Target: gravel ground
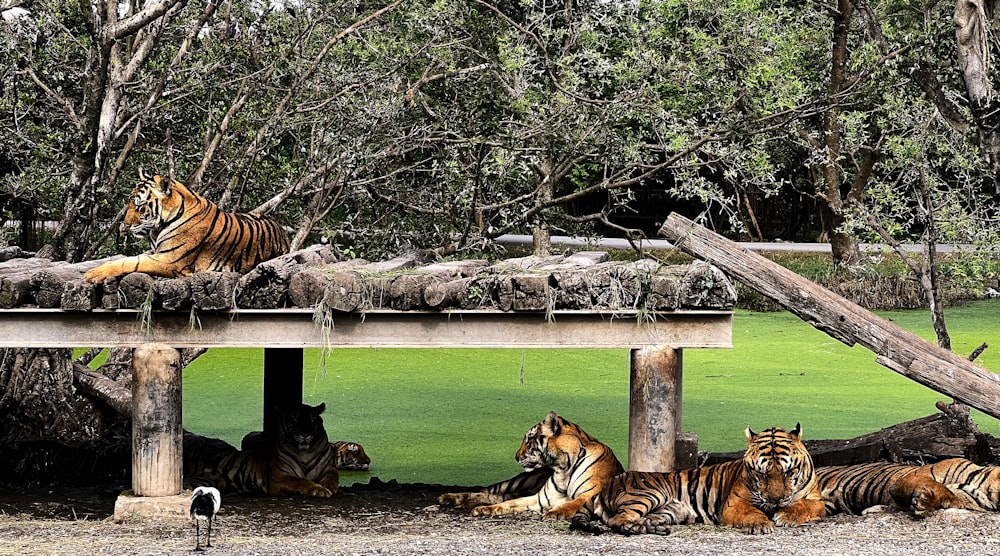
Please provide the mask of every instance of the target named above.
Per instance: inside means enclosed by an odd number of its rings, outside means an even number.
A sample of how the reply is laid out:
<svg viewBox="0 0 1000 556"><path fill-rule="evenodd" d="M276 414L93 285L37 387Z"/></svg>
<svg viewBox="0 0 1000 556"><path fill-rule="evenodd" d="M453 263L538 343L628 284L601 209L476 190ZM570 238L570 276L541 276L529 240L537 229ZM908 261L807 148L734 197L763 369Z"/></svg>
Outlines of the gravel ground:
<svg viewBox="0 0 1000 556"><path fill-rule="evenodd" d="M949 510L918 520L898 512L875 513L864 516L836 516L800 529L779 529L772 535L752 536L713 526L676 526L670 536L592 536L568 531L567 522L543 521L534 516L472 518L466 511L436 506L436 496L455 487L392 485L354 485L330 499L227 497L216 523L210 554L231 555L390 554L394 555L475 554L504 555L602 555L669 554L728 555L738 554L839 555L983 555L1000 553L1000 513L982 514ZM113 555L176 554L190 552L194 546L194 527L184 521L116 524L110 521L115 494L111 492L40 492L8 490L0 493L0 554L37 555Z"/></svg>

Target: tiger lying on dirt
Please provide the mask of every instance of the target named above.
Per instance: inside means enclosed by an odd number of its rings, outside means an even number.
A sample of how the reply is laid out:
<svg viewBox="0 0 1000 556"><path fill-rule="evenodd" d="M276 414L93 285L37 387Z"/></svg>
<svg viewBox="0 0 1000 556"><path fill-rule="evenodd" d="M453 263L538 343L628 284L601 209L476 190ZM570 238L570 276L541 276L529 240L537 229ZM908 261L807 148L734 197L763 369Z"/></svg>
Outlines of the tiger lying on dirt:
<svg viewBox="0 0 1000 556"><path fill-rule="evenodd" d="M442 494L439 498L439 504L473 509L473 515L497 515L532 511L542 513L545 518L571 519L613 476L623 472L623 468L611 449L588 434L575 424L551 411L544 420L530 428L516 454L516 459L526 471L509 480L494 484L480 491Z"/></svg>

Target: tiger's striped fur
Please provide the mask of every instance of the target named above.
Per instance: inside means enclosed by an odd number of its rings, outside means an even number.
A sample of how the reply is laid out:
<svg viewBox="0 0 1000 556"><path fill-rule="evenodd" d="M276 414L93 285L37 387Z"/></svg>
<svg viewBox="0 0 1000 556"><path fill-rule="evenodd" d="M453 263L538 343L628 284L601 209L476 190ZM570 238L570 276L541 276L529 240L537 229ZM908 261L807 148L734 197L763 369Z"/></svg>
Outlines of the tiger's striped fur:
<svg viewBox="0 0 1000 556"><path fill-rule="evenodd" d="M444 494L439 499L440 504L455 506L470 509L480 506L496 504L512 499L530 496L538 493L542 488L553 476L554 472L553 468L542 468L523 472L510 479L489 485L480 491Z"/></svg>
<svg viewBox="0 0 1000 556"><path fill-rule="evenodd" d="M165 277L180 277L203 271L224 271L247 272L259 263L286 253L290 247L287 235L275 220L262 215L224 212L212 202L170 178L157 175L150 177L140 172L140 182L131 195L120 231L131 230L132 234L147 236L151 243L151 251L137 256L122 258L105 263L85 273L85 280L99 284L106 279L136 272Z"/></svg>
<svg viewBox="0 0 1000 556"><path fill-rule="evenodd" d="M869 508L877 506L889 506L911 511L919 517L931 511L943 508L961 508L969 505L965 499L930 470L935 466L922 466L893 463L876 462L871 463L843 466L831 466L818 468L816 473L825 506L828 514L839 513L860 514ZM938 468L942 477L946 477L951 466L947 465Z"/></svg>
<svg viewBox="0 0 1000 556"><path fill-rule="evenodd" d="M294 408L276 409L279 436L270 446L245 450L226 449L227 443L213 439L201 439L197 445L202 451L189 455L185 449L185 476L192 485L199 486L203 485L214 486L223 492L255 493L276 496L295 494L322 497L328 497L337 492L339 484L339 474L335 466L336 450L329 440L321 417L326 405L322 403L314 407L303 404Z"/></svg>
<svg viewBox="0 0 1000 556"><path fill-rule="evenodd" d="M472 515L498 515L533 511L542 513L543 517L569 519L594 496L612 477L623 472L623 468L611 449L584 431L577 425L551 411L544 420L530 428L516 454L516 459L526 471L509 480L498 483L477 492L449 493L439 497L440 504L473 508Z"/></svg>
<svg viewBox="0 0 1000 556"><path fill-rule="evenodd" d="M931 479L945 484L951 492L961 499L963 503L961 507L965 509L980 511L1000 511L1000 466L980 466L967 459L961 458L952 458L921 467L921 473L927 473ZM913 488L912 484L904 484L903 488Z"/></svg>
<svg viewBox="0 0 1000 556"><path fill-rule="evenodd" d="M362 445L354 442L344 441L333 441L331 444L334 450L335 456L335 467L340 470L364 471L369 469L371 461L364 449Z"/></svg>
<svg viewBox="0 0 1000 556"><path fill-rule="evenodd" d="M801 441L801 428L798 424L791 432L775 426L756 434L747 426L748 447L742 459L699 468L662 473L629 471L614 478L592 502L592 507L584 509L573 518L571 528L594 532L601 532L590 522L597 518L615 532L623 534L670 534L670 525L700 523L719 524L755 534L772 532L775 526L795 526L822 519L825 513L816 480L811 457Z"/></svg>

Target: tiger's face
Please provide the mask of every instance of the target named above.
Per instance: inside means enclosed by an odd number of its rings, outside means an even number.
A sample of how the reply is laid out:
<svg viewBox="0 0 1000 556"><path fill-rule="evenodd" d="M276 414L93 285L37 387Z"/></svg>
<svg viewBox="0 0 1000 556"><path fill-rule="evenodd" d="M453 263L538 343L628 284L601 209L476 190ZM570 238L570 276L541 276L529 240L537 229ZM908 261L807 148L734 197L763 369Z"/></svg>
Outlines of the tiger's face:
<svg viewBox="0 0 1000 556"><path fill-rule="evenodd" d="M531 427L525 435L522 444L515 455L517 462L527 471L532 471L543 468L554 468L565 467L571 454L576 454L589 437L574 424L558 416L551 411L543 421Z"/></svg>
<svg viewBox="0 0 1000 556"><path fill-rule="evenodd" d="M120 233L123 234L127 231L139 237L152 237L162 228L162 224L173 212L173 207L176 203L172 202L172 179L158 175L148 176L140 171L140 182L130 195L125 216L120 227Z"/></svg>
<svg viewBox="0 0 1000 556"><path fill-rule="evenodd" d="M362 445L354 442L341 441L334 443L336 451L337 469L365 471L370 468L371 459L365 451Z"/></svg>
<svg viewBox="0 0 1000 556"><path fill-rule="evenodd" d="M324 447L328 445L328 438L321 415L325 410L325 402L314 407L304 404L290 408L275 408L278 419L279 442L299 451L309 451L319 446Z"/></svg>
<svg viewBox="0 0 1000 556"><path fill-rule="evenodd" d="M798 423L792 431L787 431L779 427L769 428L758 434L747 427L746 432L748 446L743 459L746 483L751 497L752 504L767 513L786 507L811 491L816 483L812 460L801 439L801 427Z"/></svg>

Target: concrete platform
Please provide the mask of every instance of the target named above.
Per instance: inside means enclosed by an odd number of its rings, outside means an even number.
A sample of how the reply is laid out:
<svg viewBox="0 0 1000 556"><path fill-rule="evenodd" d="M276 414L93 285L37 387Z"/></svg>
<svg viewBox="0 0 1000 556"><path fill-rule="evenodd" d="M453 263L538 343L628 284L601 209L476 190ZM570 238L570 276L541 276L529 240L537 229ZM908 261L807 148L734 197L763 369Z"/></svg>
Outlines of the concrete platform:
<svg viewBox="0 0 1000 556"><path fill-rule="evenodd" d="M153 497L135 496L130 491L126 491L117 498L114 509L113 522L118 523L140 521L170 521L185 522L189 520L189 513L191 498L191 491L186 491L174 496Z"/></svg>

